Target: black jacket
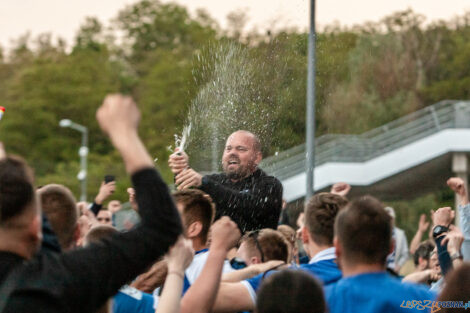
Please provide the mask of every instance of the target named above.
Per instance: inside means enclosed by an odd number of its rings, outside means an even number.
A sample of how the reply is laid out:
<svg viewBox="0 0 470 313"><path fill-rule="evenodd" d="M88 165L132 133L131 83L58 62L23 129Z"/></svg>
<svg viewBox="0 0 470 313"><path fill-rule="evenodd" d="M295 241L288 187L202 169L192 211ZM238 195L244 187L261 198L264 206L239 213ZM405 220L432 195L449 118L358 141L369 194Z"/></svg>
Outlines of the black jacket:
<svg viewBox="0 0 470 313"><path fill-rule="evenodd" d="M276 229L278 222L282 204L282 195L283 189L281 183L275 177L269 176L258 168L253 174L246 178L236 182L232 182L224 173L203 176L202 184L199 188L211 196L216 205L216 220L222 216L228 216L238 225L242 232L265 228L271 228Z"/></svg>
<svg viewBox="0 0 470 313"><path fill-rule="evenodd" d="M132 178L136 191L136 196L142 221L139 225L129 232L116 234L110 238L82 249L77 249L63 254L53 253L42 253L30 261L26 262L19 256L5 252L0 252L0 282L3 284L5 278L13 267L21 266L20 277L3 313L34 312L94 312L104 304L106 300L115 294L121 286L128 282L144 271L174 243L182 230L180 219L166 185L154 169L144 169L134 174Z"/></svg>

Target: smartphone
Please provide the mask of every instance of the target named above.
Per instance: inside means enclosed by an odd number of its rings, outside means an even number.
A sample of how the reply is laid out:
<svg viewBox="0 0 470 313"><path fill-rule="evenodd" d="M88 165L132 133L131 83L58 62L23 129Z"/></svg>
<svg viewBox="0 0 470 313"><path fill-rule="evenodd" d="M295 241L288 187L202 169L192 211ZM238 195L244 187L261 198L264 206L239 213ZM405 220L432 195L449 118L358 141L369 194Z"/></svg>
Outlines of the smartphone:
<svg viewBox="0 0 470 313"><path fill-rule="evenodd" d="M107 183L114 181L115 181L115 176L111 175L106 175L104 178L104 182Z"/></svg>

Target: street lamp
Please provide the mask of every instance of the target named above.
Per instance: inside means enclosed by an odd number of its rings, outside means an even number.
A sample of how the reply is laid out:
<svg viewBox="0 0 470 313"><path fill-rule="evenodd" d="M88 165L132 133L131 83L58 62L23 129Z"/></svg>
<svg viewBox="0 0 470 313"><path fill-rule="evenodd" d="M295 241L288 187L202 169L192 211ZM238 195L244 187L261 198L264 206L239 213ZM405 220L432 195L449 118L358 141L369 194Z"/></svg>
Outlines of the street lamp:
<svg viewBox="0 0 470 313"><path fill-rule="evenodd" d="M88 144L88 130L85 126L75 123L69 119L63 119L58 123L62 127L68 127L78 131L82 133L82 143L78 153L80 157L80 171L77 176L78 179L81 183L81 192L80 201L86 201L87 193L87 166Z"/></svg>

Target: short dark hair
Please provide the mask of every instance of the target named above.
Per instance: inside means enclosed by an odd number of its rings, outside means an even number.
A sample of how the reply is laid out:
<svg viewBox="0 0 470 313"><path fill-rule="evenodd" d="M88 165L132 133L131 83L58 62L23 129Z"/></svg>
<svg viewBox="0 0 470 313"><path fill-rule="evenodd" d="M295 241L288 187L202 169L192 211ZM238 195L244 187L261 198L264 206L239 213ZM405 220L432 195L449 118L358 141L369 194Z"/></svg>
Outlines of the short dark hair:
<svg viewBox="0 0 470 313"><path fill-rule="evenodd" d="M66 186L55 184L51 184L41 187L37 192L39 196L42 208L50 223L53 230L57 236L60 244L63 249L66 249L72 245L74 238L73 239L78 219L78 212L76 206L76 201L71 191Z"/></svg>
<svg viewBox="0 0 470 313"><path fill-rule="evenodd" d="M35 201L35 195L33 185L33 171L22 158L15 156L9 156L0 160L0 224L5 222L14 217L21 215L29 205Z"/></svg>
<svg viewBox="0 0 470 313"><path fill-rule="evenodd" d="M320 283L310 275L302 271L296 270L291 270L287 269L276 273L270 276L263 281L257 296L256 313L324 313L326 310L326 306L323 291Z"/></svg>
<svg viewBox="0 0 470 313"><path fill-rule="evenodd" d="M343 209L347 205L348 201L347 199L341 196L330 193L320 193L313 196L308 202L305 209L305 224L314 242L320 245L332 245L333 243L335 219L339 211Z"/></svg>
<svg viewBox="0 0 470 313"><path fill-rule="evenodd" d="M272 260L279 260L283 261L287 263L288 261L290 251L288 242L280 232L275 230L266 228L266 229L257 230L246 233L240 240L240 244L244 242L253 250L262 250L258 252L262 255L263 260L261 261L266 262Z"/></svg>
<svg viewBox="0 0 470 313"><path fill-rule="evenodd" d="M188 190L183 190L173 193L173 197L176 203L181 203L183 206L183 217L187 227L192 223L198 221L202 223L202 228L200 236L203 241L207 241L209 230L214 219L215 211L215 207L210 196L202 191L194 189L190 189Z"/></svg>
<svg viewBox="0 0 470 313"><path fill-rule="evenodd" d="M392 233L392 222L391 218L380 201L371 196L364 196L349 203L347 207L338 214L335 225L335 231L339 241L342 246L345 260L354 264L385 264L386 258L390 252Z"/></svg>
<svg viewBox="0 0 470 313"><path fill-rule="evenodd" d="M420 243L413 256L413 260L416 267L419 263L419 258L421 258L429 261L432 252L435 246L434 245L430 240L428 240L421 243Z"/></svg>
<svg viewBox="0 0 470 313"><path fill-rule="evenodd" d="M113 226L107 225L98 225L94 227L86 234L85 239L86 245L90 244L91 243L96 243L106 238L108 238L115 234L119 233Z"/></svg>

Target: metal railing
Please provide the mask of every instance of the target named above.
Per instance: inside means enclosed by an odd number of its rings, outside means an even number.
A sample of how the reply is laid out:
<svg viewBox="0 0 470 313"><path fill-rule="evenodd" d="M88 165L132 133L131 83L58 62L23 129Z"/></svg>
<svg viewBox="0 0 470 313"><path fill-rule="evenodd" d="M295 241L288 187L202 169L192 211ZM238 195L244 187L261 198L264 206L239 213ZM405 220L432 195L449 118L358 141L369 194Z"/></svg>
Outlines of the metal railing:
<svg viewBox="0 0 470 313"><path fill-rule="evenodd" d="M316 139L315 152L316 167L331 162L364 162L443 130L451 128L470 128L470 101L445 100L432 105L359 135L334 135L330 134L322 136ZM305 143L265 159L260 166L268 173L282 180L305 171L306 154L305 149Z"/></svg>

